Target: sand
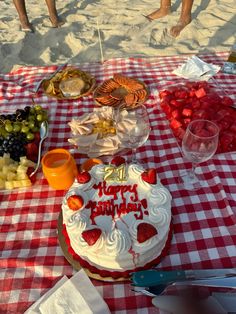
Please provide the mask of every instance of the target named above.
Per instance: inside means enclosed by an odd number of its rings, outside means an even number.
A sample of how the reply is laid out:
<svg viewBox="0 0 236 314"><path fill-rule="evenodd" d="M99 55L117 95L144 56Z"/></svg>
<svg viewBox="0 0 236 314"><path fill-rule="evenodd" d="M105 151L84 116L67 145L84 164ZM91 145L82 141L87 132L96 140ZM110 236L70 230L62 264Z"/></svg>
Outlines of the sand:
<svg viewBox="0 0 236 314"><path fill-rule="evenodd" d="M192 12L193 20L181 33L176 39L169 35L169 28L177 23L181 7L181 0L173 2L172 14L161 19L150 22L142 15L150 13L159 6L159 1L143 0L125 0L121 1L105 0L96 1L86 0L57 0L58 13L67 22L59 29L51 28L47 8L43 0L26 0L28 15L35 28L35 33L26 33L21 31L17 14L12 0L0 0L0 73L6 73L25 65L41 65L61 64L67 62L71 64L104 60L121 57L150 57L183 54L194 54L212 51L229 51L231 47L236 41L236 9L235 0L195 0ZM97 26L99 26L102 46L103 56L100 51L99 39Z"/></svg>

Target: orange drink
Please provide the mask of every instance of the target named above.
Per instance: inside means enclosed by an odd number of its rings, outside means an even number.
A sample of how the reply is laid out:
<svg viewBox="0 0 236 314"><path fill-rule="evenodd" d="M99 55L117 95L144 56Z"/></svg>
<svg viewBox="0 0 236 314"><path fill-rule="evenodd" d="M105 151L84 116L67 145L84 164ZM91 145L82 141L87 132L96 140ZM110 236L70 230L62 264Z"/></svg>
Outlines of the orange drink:
<svg viewBox="0 0 236 314"><path fill-rule="evenodd" d="M42 168L44 175L47 180L49 185L53 188L58 190L62 190L69 189L78 173L78 170L74 159L68 151L64 149L58 148L47 152L42 159Z"/></svg>

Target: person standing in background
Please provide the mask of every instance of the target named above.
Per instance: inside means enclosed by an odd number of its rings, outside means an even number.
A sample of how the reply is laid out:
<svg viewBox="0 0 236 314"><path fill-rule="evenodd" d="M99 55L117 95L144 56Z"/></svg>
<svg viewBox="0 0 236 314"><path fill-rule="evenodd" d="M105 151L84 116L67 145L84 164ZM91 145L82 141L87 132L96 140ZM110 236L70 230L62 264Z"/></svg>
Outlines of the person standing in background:
<svg viewBox="0 0 236 314"><path fill-rule="evenodd" d="M33 26L32 25L29 21L26 9L25 0L13 0L15 6L18 14L21 25L21 30L23 31L30 32L34 32ZM65 23L58 17L55 0L45 0L48 10L50 19L52 26L53 27L57 28L63 25Z"/></svg>
<svg viewBox="0 0 236 314"><path fill-rule="evenodd" d="M182 5L180 17L178 23L170 29L170 33L173 37L177 37L180 33L185 27L187 25L191 22L192 18L191 17L191 13L193 2L195 0L182 0ZM150 21L161 18L171 13L171 0L161 0L160 8L151 13L145 17Z"/></svg>

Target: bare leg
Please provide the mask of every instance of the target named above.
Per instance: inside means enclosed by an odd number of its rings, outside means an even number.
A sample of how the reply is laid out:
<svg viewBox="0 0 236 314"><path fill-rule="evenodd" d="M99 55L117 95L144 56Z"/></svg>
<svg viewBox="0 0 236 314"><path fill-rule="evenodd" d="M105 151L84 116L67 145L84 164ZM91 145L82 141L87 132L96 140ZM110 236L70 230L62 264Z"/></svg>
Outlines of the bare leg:
<svg viewBox="0 0 236 314"><path fill-rule="evenodd" d="M167 15L171 12L171 0L161 0L161 4L159 9L146 16L150 21L156 19L163 17Z"/></svg>
<svg viewBox="0 0 236 314"><path fill-rule="evenodd" d="M56 27L57 28L63 25L65 22L61 20L58 16L58 14L57 12L55 0L45 0L47 5L50 18L51 24L52 22L52 27Z"/></svg>
<svg viewBox="0 0 236 314"><path fill-rule="evenodd" d="M173 37L177 37L180 33L185 27L187 25L191 22L191 13L193 2L195 0L182 0L182 5L181 14L178 22L177 25L171 28L170 33Z"/></svg>
<svg viewBox="0 0 236 314"><path fill-rule="evenodd" d="M13 2L16 8L17 12L19 16L19 18L21 25L22 30L27 31L33 32L33 28L31 23L30 23L28 18L26 9L25 2L24 0L13 0Z"/></svg>

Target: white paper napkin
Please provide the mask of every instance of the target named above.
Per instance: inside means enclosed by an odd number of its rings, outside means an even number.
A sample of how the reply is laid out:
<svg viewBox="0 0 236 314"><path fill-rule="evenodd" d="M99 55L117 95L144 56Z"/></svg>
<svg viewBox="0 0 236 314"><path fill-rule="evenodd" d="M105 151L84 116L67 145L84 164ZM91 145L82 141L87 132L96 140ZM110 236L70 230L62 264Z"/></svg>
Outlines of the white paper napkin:
<svg viewBox="0 0 236 314"><path fill-rule="evenodd" d="M178 76L182 77L186 79L197 81L201 80L202 81L207 81L213 76L220 70L220 66L219 66L212 64L207 63L202 60L196 56L193 56L187 60L186 63L183 64L172 72Z"/></svg>
<svg viewBox="0 0 236 314"><path fill-rule="evenodd" d="M110 314L109 308L101 296L93 285L83 269L82 269L74 275L70 280L65 276L51 289L44 295L25 312L25 314L79 314Z"/></svg>

